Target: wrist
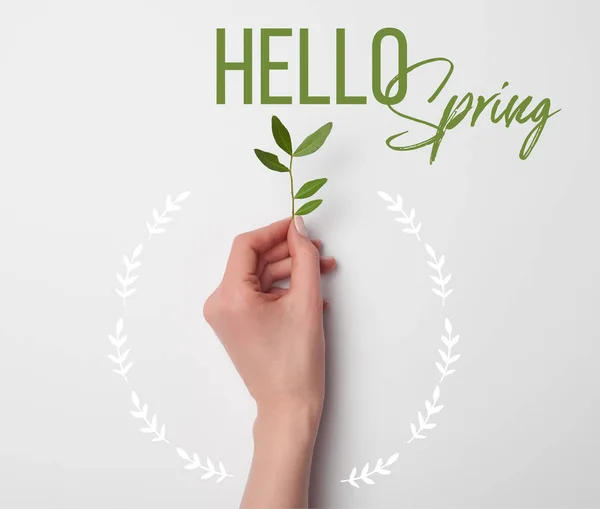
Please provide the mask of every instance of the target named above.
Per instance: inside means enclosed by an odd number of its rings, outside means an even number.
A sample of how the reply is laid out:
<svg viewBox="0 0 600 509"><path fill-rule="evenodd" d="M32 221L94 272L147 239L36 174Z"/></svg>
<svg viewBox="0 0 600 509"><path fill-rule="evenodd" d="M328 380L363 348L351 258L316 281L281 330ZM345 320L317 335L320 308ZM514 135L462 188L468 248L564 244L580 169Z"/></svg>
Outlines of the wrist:
<svg viewBox="0 0 600 509"><path fill-rule="evenodd" d="M283 440L293 439L296 444L314 444L318 430L321 416L322 405L297 404L299 405L283 405L275 407L271 406L258 406L257 411L257 415L254 426L254 436L255 440L261 440L263 436L269 440L277 439L279 436Z"/></svg>

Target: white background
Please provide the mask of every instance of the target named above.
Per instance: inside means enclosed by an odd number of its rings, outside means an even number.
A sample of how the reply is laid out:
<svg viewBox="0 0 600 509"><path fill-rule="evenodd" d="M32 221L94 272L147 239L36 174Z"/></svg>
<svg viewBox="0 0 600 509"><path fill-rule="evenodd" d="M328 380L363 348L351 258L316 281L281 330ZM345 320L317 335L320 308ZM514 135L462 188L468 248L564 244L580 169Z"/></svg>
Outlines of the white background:
<svg viewBox="0 0 600 509"><path fill-rule="evenodd" d="M298 181L327 176L323 206L306 220L310 231L339 262L338 272L323 283L331 308L325 319L328 345L328 398L315 458L311 504L317 507L599 507L598 472L598 272L597 57L596 1L402 2L381 0L359 3L305 1L301 3L232 0L213 3L196 1L0 2L0 341L0 505L9 508L153 508L236 507L251 458L254 405L217 340L200 315L203 301L219 282L233 235L286 216L289 206L287 176L268 171L255 159L252 149L276 150L270 135L270 116L277 113L289 127L295 144L326 121L334 121L333 133L321 152L297 162ZM489 97L510 81L501 98L533 96L534 104L548 96L561 112L551 119L528 161L519 160L518 151L533 123L505 128L484 114L472 129L467 120L444 137L436 163L429 165L429 149L400 153L387 149L384 140L412 126L375 102L370 92L370 46L373 35L386 25L400 28L408 39L409 63L444 55L457 67L442 96L429 106L425 100L441 77L432 71L410 80L405 110L436 123L450 95L471 92ZM298 101L298 27L310 28L311 93L335 95L335 28L346 27L349 94L368 95L367 106L305 106ZM146 239L145 224L167 196L188 190L193 192L166 232L146 246L136 293L124 314L114 290L122 256ZM215 105L215 28L227 27L228 58L240 59L242 27L255 28L254 105L242 105L241 78L228 72L227 106ZM423 247L405 233L377 195L378 190L401 194L423 223L422 238L446 257L454 291L443 310L433 292ZM165 424L172 443L224 463L235 479L200 481L201 471L187 471L171 445L152 443L129 414L132 387ZM446 316L459 334L457 372L444 381L441 402L445 405L427 439L407 444L410 428L440 376L434 366ZM258 30L262 27L292 27L295 36L273 41L273 60L288 60L290 71L273 73L273 93L294 95L293 106L259 105ZM133 365L129 388L111 371L109 334L124 315ZM377 484L356 489L341 482L355 466L400 452L390 476L373 476Z"/></svg>

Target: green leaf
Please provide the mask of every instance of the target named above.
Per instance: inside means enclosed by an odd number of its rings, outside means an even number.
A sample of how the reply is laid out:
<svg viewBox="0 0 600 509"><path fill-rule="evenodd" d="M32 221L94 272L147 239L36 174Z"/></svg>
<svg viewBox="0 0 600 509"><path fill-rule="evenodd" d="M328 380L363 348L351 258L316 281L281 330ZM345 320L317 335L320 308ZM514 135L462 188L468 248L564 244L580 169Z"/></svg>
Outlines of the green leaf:
<svg viewBox="0 0 600 509"><path fill-rule="evenodd" d="M296 194L295 197L297 199L304 199L312 196L327 182L327 178L322 178L310 181L304 184Z"/></svg>
<svg viewBox="0 0 600 509"><path fill-rule="evenodd" d="M270 153L257 149L255 149L255 153L259 160L268 168L274 171L281 172L289 172L289 169L279 161L278 157L274 154Z"/></svg>
<svg viewBox="0 0 600 509"><path fill-rule="evenodd" d="M322 199L316 199L318 200L313 200L306 203L294 214L298 215L306 215L310 213L320 206L323 201Z"/></svg>
<svg viewBox="0 0 600 509"><path fill-rule="evenodd" d="M307 137L296 150L293 155L296 157L300 157L312 154L318 150L324 143L332 130L333 124L329 122Z"/></svg>
<svg viewBox="0 0 600 509"><path fill-rule="evenodd" d="M273 136L278 146L288 154L291 155L293 151L291 138L289 132L277 116L272 116L272 130Z"/></svg>

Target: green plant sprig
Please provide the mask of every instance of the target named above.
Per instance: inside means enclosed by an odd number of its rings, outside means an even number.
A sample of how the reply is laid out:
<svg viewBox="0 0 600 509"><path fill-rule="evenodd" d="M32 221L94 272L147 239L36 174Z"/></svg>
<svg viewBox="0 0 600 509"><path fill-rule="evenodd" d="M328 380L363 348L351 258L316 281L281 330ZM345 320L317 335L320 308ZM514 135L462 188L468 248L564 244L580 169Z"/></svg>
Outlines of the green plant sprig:
<svg viewBox="0 0 600 509"><path fill-rule="evenodd" d="M328 178L321 178L310 181L301 186L299 190L295 193L292 166L295 157L302 157L312 154L321 148L332 130L333 124L329 122L310 135L294 150L289 132L277 116L272 116L272 134L277 145L289 156L289 167L280 162L277 155L256 148L254 152L263 165L271 170L289 174L290 184L292 218L296 215L307 215L320 206L323 200L317 199L306 202L296 211L296 200L303 200L311 197L326 184Z"/></svg>

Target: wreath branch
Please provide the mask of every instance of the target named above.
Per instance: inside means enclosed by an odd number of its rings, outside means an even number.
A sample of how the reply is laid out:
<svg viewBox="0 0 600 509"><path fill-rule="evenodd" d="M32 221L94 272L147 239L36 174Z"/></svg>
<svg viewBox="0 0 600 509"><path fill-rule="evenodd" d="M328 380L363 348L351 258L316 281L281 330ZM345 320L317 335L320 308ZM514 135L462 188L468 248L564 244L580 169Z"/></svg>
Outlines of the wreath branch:
<svg viewBox="0 0 600 509"><path fill-rule="evenodd" d="M440 349L438 350L445 365L443 365L436 361L436 368L440 371L441 375L440 383L448 376L454 373L456 369L449 369L449 366L460 359L460 354L452 355L452 349L458 342L460 338L460 334L452 337L452 325L449 319L445 319L445 329L448 336L441 336L441 340L447 348L446 352Z"/></svg>
<svg viewBox="0 0 600 509"><path fill-rule="evenodd" d="M116 349L116 356L109 353L108 357L112 362L118 365L119 369L113 369L113 372L124 378L125 382L128 382L127 374L133 364L132 361L125 365L124 365L130 352L130 348L123 352L121 352L121 348L127 340L127 335L121 335L123 331L123 318L118 320L116 327L116 334L113 336L112 334L108 336L110 342Z"/></svg>
<svg viewBox="0 0 600 509"><path fill-rule="evenodd" d="M147 434L153 434L156 436L151 440L154 442L163 442L170 443L166 438L166 425L163 424L159 432L157 422L157 416L155 413L150 421L148 418L148 404L141 405L139 398L135 391L132 391L131 397L133 405L135 406L136 410L130 412L133 417L143 420L147 427L140 428L140 432Z"/></svg>
<svg viewBox="0 0 600 509"><path fill-rule="evenodd" d="M415 235L418 241L421 242L420 233L422 225L420 221L416 226L414 222L416 213L413 207L408 214L403 210L403 200L399 193L395 202L391 196L384 192L380 191L377 193L383 200L391 204L387 208L388 210L401 213L403 215L394 219L397 221L410 227L402 229L404 233Z"/></svg>
<svg viewBox="0 0 600 509"><path fill-rule="evenodd" d="M431 422L434 415L442 411L444 405L438 404L440 396L440 386L446 376L454 373L455 369L449 369L450 365L458 360L460 355L452 355L451 349L459 341L459 336L452 337L452 326L450 320L446 318L444 323L447 336L442 336L442 341L447 348L446 352L438 349L445 366L436 361L436 366L442 375L440 380L434 389L431 400L425 400L426 415L418 411L417 418L418 426L414 423L410 423L411 437L407 442L426 438L424 432L435 428L438 424ZM427 253L434 261L427 261L428 265L436 271L436 275L429 277L441 288L432 288L433 293L442 298L442 306L445 306L445 300L454 290L446 288L452 277L451 273L444 277L442 270L446 261L443 255L438 258L433 248L426 242L425 247ZM402 217L394 218L398 222L411 226L402 231L416 236L418 241L421 241L420 235L421 225L420 221L415 227L415 210L411 209L408 215L403 209L401 197L398 193L396 201L384 192L378 191L379 196L385 201L389 203L388 210L401 213ZM374 469L371 472L369 463L365 464L359 476L355 466L347 479L341 480L357 488L361 487L357 481L361 481L367 484L375 484L371 476L376 473L387 475L391 471L384 469L387 465L396 461L399 456L396 452L384 466L383 461L379 459Z"/></svg>
<svg viewBox="0 0 600 509"><path fill-rule="evenodd" d="M451 279L452 275L451 273L444 277L442 270L445 263L445 256L443 255L438 259L434 250L428 243L425 246L426 251L433 261L427 261L428 265L434 270L435 270L437 275L430 275L430 278L441 288L432 288L433 293L442 299L442 305L444 308L446 299L453 291L453 289L446 289L447 286Z"/></svg>
<svg viewBox="0 0 600 509"><path fill-rule="evenodd" d="M431 417L443 409L443 405L436 406L440 396L440 389L437 384L433 392L432 398L433 404L428 399L425 403L427 412L425 419L420 410L418 413L419 428L417 429L416 425L412 422L410 425L412 436L406 443L410 443L415 439L424 439L427 437L421 432L435 428L437 424L429 422Z"/></svg>
<svg viewBox="0 0 600 509"><path fill-rule="evenodd" d="M171 222L174 218L169 217L168 214L178 211L181 209L179 204L187 199L191 193L189 190L180 194L173 200L170 194L167 197L165 201L165 209L160 215L157 209L153 209L153 217L154 223L147 222L146 226L149 234L148 241L155 235L164 233L166 229L160 226Z"/></svg>
<svg viewBox="0 0 600 509"><path fill-rule="evenodd" d="M458 335L452 337L452 325L449 319L445 318L445 329L447 336L442 335L441 340L447 348L446 351L439 349L438 350L445 365L439 362L434 363L441 374L441 378L433 391L432 403L428 399L425 403L426 411L426 416L425 418L419 410L418 417L419 429L414 423L410 423L410 427L412 435L408 442L409 443L416 439L423 439L427 437L422 432L435 428L436 424L430 422L431 417L439 412L443 409L443 405L436 405L440 396L440 385L446 377L455 372L455 369L449 369L449 366L455 362L460 358L460 354L452 355L452 347L458 343L460 336Z"/></svg>
<svg viewBox="0 0 600 509"><path fill-rule="evenodd" d="M117 280L121 287L115 289L116 293L122 298L124 307L126 307L127 298L134 294L136 289L129 287L138 279L139 275L132 275L132 272L140 267L142 262L136 261L142 252L143 248L143 244L139 244L134 250L130 258L124 254L123 261L126 270L124 275L117 273Z"/></svg>
<svg viewBox="0 0 600 509"><path fill-rule="evenodd" d="M202 464L198 454L194 453L190 456L186 451L178 447L176 450L180 457L184 459L188 464L184 468L188 470L201 469L206 472L201 477L202 480L206 480L211 478L216 475L219 476L216 482L219 483L227 477L235 477L231 474L228 474L222 462L218 461L218 470L209 457L206 457L206 466Z"/></svg>
<svg viewBox="0 0 600 509"><path fill-rule="evenodd" d="M115 290L118 296L122 299L123 307L126 307L127 299L134 294L135 290L132 286L137 280L139 276L133 273L142 265L139 259L145 246L139 243L130 256L125 255L123 258L124 272L116 274L119 285ZM139 430L143 433L153 435L152 441L170 443L166 436L166 427L164 423L159 427L156 413L149 418L149 409L147 404L142 405L136 391L131 391L131 400L135 409L130 412L133 417L142 421L146 425ZM165 225L173 220L169 215L182 209L180 204L188 198L191 193L188 191L180 193L174 200L170 194L166 197L164 210L160 214L157 209L153 209L153 223L147 222L148 242L153 236L166 232ZM130 362L126 363L131 349L121 351L128 337L123 333L124 319L120 318L116 325L116 333L108 336L110 342L116 349L116 355L108 355L109 359L118 366L112 370L129 383L127 374L134 363ZM209 479L216 476L217 482L233 476L226 471L222 462L218 462L218 469L208 457L205 464L202 463L198 455L194 453L191 457L182 449L176 448L179 455L188 462L186 469L200 469L206 471L200 478Z"/></svg>
<svg viewBox="0 0 600 509"><path fill-rule="evenodd" d="M357 467L353 468L348 478L340 481L343 483L347 482L354 487L358 488L360 487L357 481L361 481L369 485L375 484L375 481L371 478L374 474L387 475L391 474L391 471L386 468L396 462L399 456L399 453L394 453L384 464L382 458L378 459L373 470L370 471L370 463L367 462L362 469L360 475L357 475Z"/></svg>

